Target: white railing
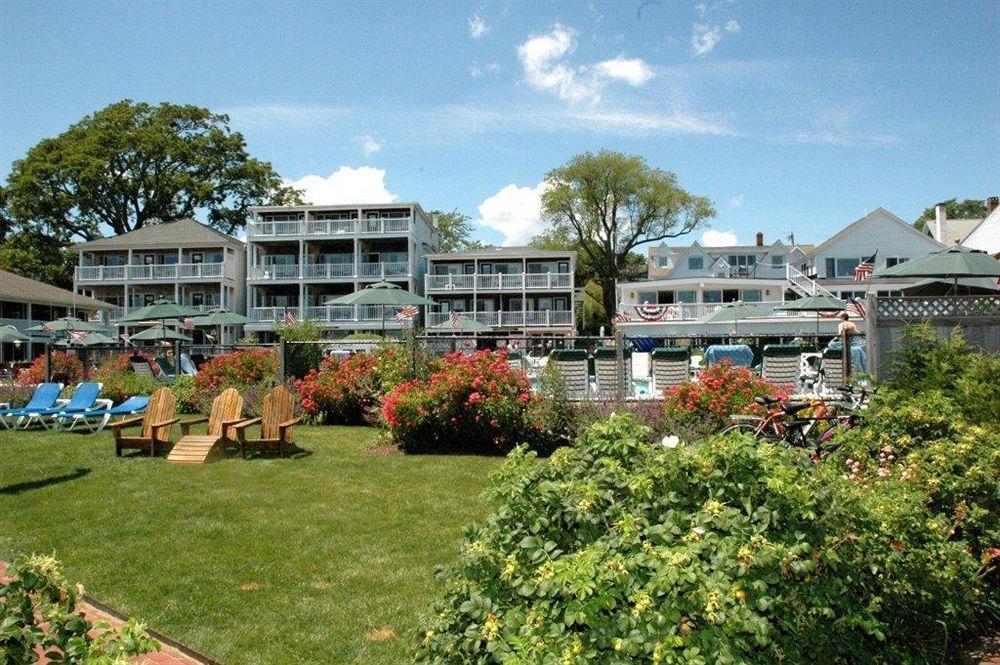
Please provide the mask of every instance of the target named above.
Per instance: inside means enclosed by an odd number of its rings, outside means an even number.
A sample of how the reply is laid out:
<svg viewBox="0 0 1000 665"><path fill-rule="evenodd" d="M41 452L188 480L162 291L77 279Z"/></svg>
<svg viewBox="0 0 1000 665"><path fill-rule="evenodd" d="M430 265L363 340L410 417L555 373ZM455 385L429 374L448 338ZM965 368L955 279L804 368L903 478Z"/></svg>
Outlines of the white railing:
<svg viewBox="0 0 1000 665"><path fill-rule="evenodd" d="M248 272L250 278L256 280L292 280L300 278L300 266L296 264L291 265L279 265L257 266L251 268Z"/></svg>
<svg viewBox="0 0 1000 665"><path fill-rule="evenodd" d="M626 315L633 323L657 323L675 321L696 321L725 307L725 303L682 303L657 305L653 304L619 303L617 311ZM780 301L770 301L766 302L746 302L740 304L754 308L753 316L740 317L736 320L798 317L815 318L815 313L782 310L781 306L788 303Z"/></svg>
<svg viewBox="0 0 1000 665"><path fill-rule="evenodd" d="M380 323L383 318L382 307L375 305L322 305L322 306L257 307L251 308L248 317L254 321L281 321L287 312L291 314L298 320L305 318L316 322L343 323L357 322L372 323ZM387 306L384 309L384 319L387 325L395 324L394 317L399 308Z"/></svg>
<svg viewBox="0 0 1000 665"><path fill-rule="evenodd" d="M483 312L461 312L460 316L464 318L473 318L479 323L493 327L553 326L567 326L572 325L572 312L567 310L549 310L545 311L505 311ZM427 314L427 325L434 325L444 323L450 320L451 314L442 312L432 312Z"/></svg>
<svg viewBox="0 0 1000 665"><path fill-rule="evenodd" d="M786 278L792 288L801 296L820 295L825 295L834 297L832 293L826 289L817 282L796 268L791 264L786 264Z"/></svg>
<svg viewBox="0 0 1000 665"><path fill-rule="evenodd" d="M492 274L432 275L426 276L425 286L429 290L475 290L479 291L541 289L545 290L558 289L568 289L572 287L572 275L568 273L521 273L501 274Z"/></svg>
<svg viewBox="0 0 1000 665"><path fill-rule="evenodd" d="M405 262L385 262L381 263L360 263L359 277L376 278L394 277L407 276L409 273L409 265Z"/></svg>
<svg viewBox="0 0 1000 665"><path fill-rule="evenodd" d="M405 234L411 230L413 217L398 218L327 220L269 221L250 222L247 226L247 233L249 238L284 237L306 235L320 236L341 235L358 233L369 234Z"/></svg>
<svg viewBox="0 0 1000 665"><path fill-rule="evenodd" d="M75 271L75 277L77 281L124 281L128 280L143 281L175 280L180 279L215 279L222 278L226 274L225 264L221 262L215 263L192 263L118 266L76 266Z"/></svg>
<svg viewBox="0 0 1000 665"><path fill-rule="evenodd" d="M350 277L356 276L355 264L351 262L345 263L330 263L306 264L303 268L303 276L307 279L322 279Z"/></svg>

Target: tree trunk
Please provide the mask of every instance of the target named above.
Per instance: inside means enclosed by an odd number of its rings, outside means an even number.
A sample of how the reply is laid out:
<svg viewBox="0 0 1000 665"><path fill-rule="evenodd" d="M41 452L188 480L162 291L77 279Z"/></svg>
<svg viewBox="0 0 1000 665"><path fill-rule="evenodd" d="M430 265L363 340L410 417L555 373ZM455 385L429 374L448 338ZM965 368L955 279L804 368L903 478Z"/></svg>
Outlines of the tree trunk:
<svg viewBox="0 0 1000 665"><path fill-rule="evenodd" d="M602 289L602 304L604 308L604 312L603 323L609 324L616 313L615 280L613 277L601 277L600 282Z"/></svg>

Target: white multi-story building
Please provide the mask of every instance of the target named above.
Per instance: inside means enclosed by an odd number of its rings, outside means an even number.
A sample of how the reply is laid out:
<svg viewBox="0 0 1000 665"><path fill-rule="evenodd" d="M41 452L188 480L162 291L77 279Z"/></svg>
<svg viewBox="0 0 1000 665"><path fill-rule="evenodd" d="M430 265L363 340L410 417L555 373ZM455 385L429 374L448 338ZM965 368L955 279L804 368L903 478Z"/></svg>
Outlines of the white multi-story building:
<svg viewBox="0 0 1000 665"><path fill-rule="evenodd" d="M452 312L461 312L492 328L497 333L523 335L572 335L575 329L574 306L574 275L576 260L576 252L542 250L531 247L490 247L471 251L427 255L428 273L425 278L425 293L439 304L428 316L427 325L434 325L449 319Z"/></svg>
<svg viewBox="0 0 1000 665"><path fill-rule="evenodd" d="M424 256L438 248L438 233L418 203L281 206L254 207L247 228L247 314L251 321L246 327L267 337L276 322L291 314L297 320L308 319L331 331L351 331L400 328L389 311L384 324L381 308L376 306L327 306L330 299L356 291L376 281L389 281L412 292L423 293L425 265Z"/></svg>
<svg viewBox="0 0 1000 665"><path fill-rule="evenodd" d="M244 242L192 219L181 219L176 221L150 224L129 233L76 244L72 248L80 257L74 272L74 290L115 306L104 314L112 324L129 311L152 303L158 299L166 299L203 310L221 307L239 313L243 313L245 283Z"/></svg>

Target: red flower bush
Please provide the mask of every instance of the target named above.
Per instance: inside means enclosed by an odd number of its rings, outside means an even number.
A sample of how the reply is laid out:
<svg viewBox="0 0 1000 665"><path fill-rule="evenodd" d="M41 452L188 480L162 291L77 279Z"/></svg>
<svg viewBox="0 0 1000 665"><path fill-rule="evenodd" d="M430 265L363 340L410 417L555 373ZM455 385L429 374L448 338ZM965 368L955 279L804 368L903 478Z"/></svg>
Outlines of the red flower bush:
<svg viewBox="0 0 1000 665"><path fill-rule="evenodd" d="M745 367L733 367L729 361L723 361L704 370L698 375L698 381L686 381L664 393L664 409L667 420L683 427L692 427L703 432L714 431L730 423L730 415L762 413L762 408L753 401L759 396L772 396L782 398L788 396L785 391L762 379Z"/></svg>
<svg viewBox="0 0 1000 665"><path fill-rule="evenodd" d="M204 363L195 378L195 394L204 397L212 397L228 387L245 388L259 384L269 388L277 383L278 365L277 353L270 349L249 349L216 356Z"/></svg>
<svg viewBox="0 0 1000 665"><path fill-rule="evenodd" d="M84 373L83 363L76 356L60 351L51 353L52 368L51 373L51 381L71 385L82 381ZM45 355L41 355L34 360L29 367L25 369L18 375L17 382L22 385L32 385L45 382Z"/></svg>
<svg viewBox="0 0 1000 665"><path fill-rule="evenodd" d="M505 352L494 353L484 350L469 356L454 352L445 356L439 371L431 374L429 379L404 382L383 398L382 405L382 418L397 443L407 452L491 452L506 453L519 442L534 443L541 426L532 416L533 397L529 380L526 374L508 367Z"/></svg>

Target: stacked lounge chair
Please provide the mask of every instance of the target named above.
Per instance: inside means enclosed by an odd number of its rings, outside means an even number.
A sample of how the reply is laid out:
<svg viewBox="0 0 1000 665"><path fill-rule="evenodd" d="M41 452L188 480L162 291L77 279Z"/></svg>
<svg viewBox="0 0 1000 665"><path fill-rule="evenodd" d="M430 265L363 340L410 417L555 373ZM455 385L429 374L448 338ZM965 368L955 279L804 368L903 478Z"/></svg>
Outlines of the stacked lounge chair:
<svg viewBox="0 0 1000 665"><path fill-rule="evenodd" d="M69 400L48 408L28 408L22 409L14 426L26 429L34 423L38 423L46 429L56 424L57 418L60 414L72 414L83 413L101 407L110 407L111 403L106 400L98 400L102 384L95 382L85 382L78 384Z"/></svg>
<svg viewBox="0 0 1000 665"><path fill-rule="evenodd" d="M588 359L586 351L578 349L558 349L552 351L547 364L559 377L563 383L562 388L565 398L573 400L581 400L587 398L589 391Z"/></svg>
<svg viewBox="0 0 1000 665"><path fill-rule="evenodd" d="M761 373L762 378L774 384L799 386L801 349L797 344L770 344L763 347Z"/></svg>
<svg viewBox="0 0 1000 665"><path fill-rule="evenodd" d="M0 423L5 428L10 429L14 427L19 419L27 413L51 408L57 405L63 387L63 383L41 383L35 390L27 405L21 408L10 408L9 403L0 405Z"/></svg>
<svg viewBox="0 0 1000 665"><path fill-rule="evenodd" d="M824 391L832 390L839 386L845 385L846 379L845 375L842 351L841 349L826 349L823 353L820 370L823 380L822 382Z"/></svg>
<svg viewBox="0 0 1000 665"><path fill-rule="evenodd" d="M690 348L659 348L652 351L651 358L652 389L654 394L662 394L664 390L677 386L690 377Z"/></svg>
<svg viewBox="0 0 1000 665"><path fill-rule="evenodd" d="M595 351L594 357L595 367L595 375L598 393L602 398L613 398L617 396L620 388L624 391L624 395L628 397L632 395L632 373L631 350L623 350L623 359L624 367L620 375L624 380L624 385L620 387L617 351L612 348L600 348Z"/></svg>

